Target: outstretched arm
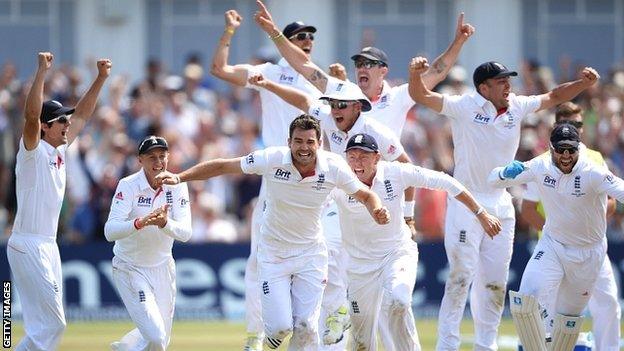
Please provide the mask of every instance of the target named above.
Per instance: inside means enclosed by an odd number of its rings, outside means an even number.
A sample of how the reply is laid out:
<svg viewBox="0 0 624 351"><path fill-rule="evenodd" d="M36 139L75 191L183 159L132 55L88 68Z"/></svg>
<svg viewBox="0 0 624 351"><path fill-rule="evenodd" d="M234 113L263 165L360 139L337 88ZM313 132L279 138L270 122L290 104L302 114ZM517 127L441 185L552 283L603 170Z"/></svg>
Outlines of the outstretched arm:
<svg viewBox="0 0 624 351"><path fill-rule="evenodd" d="M281 54L296 71L302 75L316 87L320 92L324 93L326 89L329 76L310 60L306 54L299 48L292 43L283 35L274 22L271 15L262 1L257 0L258 10L254 16L256 22L269 36L275 44Z"/></svg>
<svg viewBox="0 0 624 351"><path fill-rule="evenodd" d="M228 65L229 49L231 40L235 32L242 22L242 17L234 10L230 10L224 13L225 21L225 28L214 54L211 69L211 73L215 76L232 84L240 86L245 86L247 80L248 72L247 68L243 65Z"/></svg>
<svg viewBox="0 0 624 351"><path fill-rule="evenodd" d="M159 173L156 177L156 179L159 184L165 184L174 185L183 182L198 180L204 180L221 175L228 174L242 174L241 161L242 157L226 159L216 159L203 162L196 165L178 174L172 173L167 171Z"/></svg>
<svg viewBox="0 0 624 351"><path fill-rule="evenodd" d="M455 37L445 52L444 52L434 60L432 64L426 72L422 76L424 84L428 89L432 89L439 83L444 80L455 63L464 44L475 32L475 28L470 23L464 23L464 13L462 12L459 16L457 22Z"/></svg>
<svg viewBox="0 0 624 351"><path fill-rule="evenodd" d="M549 92L539 96L541 100L541 104L538 110L548 109L567 101L571 100L583 91L596 83L600 77L596 70L590 67L585 67L580 74L580 78L574 81L564 83L556 87Z"/></svg>
<svg viewBox="0 0 624 351"><path fill-rule="evenodd" d="M97 66L98 74L86 93L80 99L77 104L71 119L72 125L68 133L68 143L72 143L86 125L93 114L97 103L98 96L104 83L109 76L112 65L111 60L107 59L101 59L96 62Z"/></svg>
<svg viewBox="0 0 624 351"><path fill-rule="evenodd" d="M390 219L390 215L387 209L383 207L381 201L377 195L372 191L366 188L362 188L352 195L354 198L364 204L376 223L381 224L385 224L389 223Z"/></svg>
<svg viewBox="0 0 624 351"><path fill-rule="evenodd" d="M409 65L409 83L408 87L410 95L415 102L425 106L439 113L442 111L443 105L443 95L428 89L423 80L423 74L429 67L427 59L423 57L417 57L412 59Z"/></svg>
<svg viewBox="0 0 624 351"><path fill-rule="evenodd" d="M38 68L26 100L24 116L25 120L25 124L23 132L23 139L26 150L32 150L36 148L40 139L40 130L41 126L40 122L40 118L43 102L43 95L45 75L52 65L53 55L48 52L40 52L38 55Z"/></svg>
<svg viewBox="0 0 624 351"><path fill-rule="evenodd" d="M284 85L278 84L270 80L266 79L260 74L249 77L249 83L266 89L279 96L282 100L307 113L312 104L312 99L305 93L301 91Z"/></svg>

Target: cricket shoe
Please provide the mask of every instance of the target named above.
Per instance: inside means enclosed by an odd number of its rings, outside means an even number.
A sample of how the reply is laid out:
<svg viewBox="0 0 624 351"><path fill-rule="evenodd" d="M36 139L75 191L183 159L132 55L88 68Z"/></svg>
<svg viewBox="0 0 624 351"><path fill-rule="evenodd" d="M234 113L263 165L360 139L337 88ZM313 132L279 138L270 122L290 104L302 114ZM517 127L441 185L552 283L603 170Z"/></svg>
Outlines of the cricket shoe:
<svg viewBox="0 0 624 351"><path fill-rule="evenodd" d="M350 317L348 313L347 307L341 306L338 310L327 317L325 324L326 328L323 334L323 343L326 345L331 345L339 342L343 339L345 331L351 327Z"/></svg>
<svg viewBox="0 0 624 351"><path fill-rule="evenodd" d="M263 351L262 338L260 335L253 333L248 333L246 343L243 350L246 351Z"/></svg>

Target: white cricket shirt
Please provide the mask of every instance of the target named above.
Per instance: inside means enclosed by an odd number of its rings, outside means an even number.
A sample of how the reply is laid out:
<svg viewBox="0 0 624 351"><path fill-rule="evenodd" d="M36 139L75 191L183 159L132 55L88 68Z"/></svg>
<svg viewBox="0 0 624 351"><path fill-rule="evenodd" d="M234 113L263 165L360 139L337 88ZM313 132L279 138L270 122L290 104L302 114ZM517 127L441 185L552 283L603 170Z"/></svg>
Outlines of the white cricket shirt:
<svg viewBox="0 0 624 351"><path fill-rule="evenodd" d="M620 202L624 202L624 181L611 173L607 168L595 164L582 154L570 174L563 174L553 163L549 157L539 156L525 163L528 168L514 179L501 180L498 173L505 167L498 167L491 171L488 180L492 186L504 187L531 182L536 183L539 196L543 204L546 215L543 232L564 245L581 246L592 245L605 240L607 195L611 196Z"/></svg>
<svg viewBox="0 0 624 351"><path fill-rule="evenodd" d="M164 185L155 191L148 182L143 169L137 172L120 180L111 203L111 208L108 219L105 225L105 235L108 241L116 241L113 250L115 255L124 261L137 266L150 267L157 266L172 257L171 251L174 240L187 241L192 235L191 215L188 188L186 183L174 185ZM170 205L167 223L163 228L153 225L147 226L137 231L134 225L135 219L146 215L165 204Z"/></svg>
<svg viewBox="0 0 624 351"><path fill-rule="evenodd" d="M262 136L263 142L266 147L275 146L283 146L287 145L289 127L291 122L298 116L304 113L304 112L282 100L280 97L265 89L247 83L246 87L259 91L261 100L262 114ZM308 94L314 99L318 99L322 94L306 78L295 71L283 57L277 64L268 63L248 67L248 77L260 73L267 79L277 83L295 88Z"/></svg>
<svg viewBox="0 0 624 351"><path fill-rule="evenodd" d="M377 166L377 171L370 189L377 194L390 214L390 224L380 225L373 220L365 206L352 197L339 190L333 192L332 196L338 205L343 244L351 258L374 260L382 259L407 243L411 243L411 232L403 218L403 208L404 190L411 186L443 190L447 191L450 196L454 197L460 194L465 189L457 180L446 174L405 163L380 161Z"/></svg>
<svg viewBox="0 0 624 351"><path fill-rule="evenodd" d="M66 171L65 158L67 143L55 148L41 138L37 146L32 150L26 150L23 139L21 137L16 158L16 185L17 211L12 231L16 234L38 235L55 238L57 233L59 217L64 195L66 183Z"/></svg>
<svg viewBox="0 0 624 351"><path fill-rule="evenodd" d="M460 95L444 95L443 106L441 113L451 118L452 135L454 146L454 177L473 193L492 193L496 191L487 182L489 173L493 168L506 165L513 161L518 148L521 134L521 124L525 116L536 111L540 107L541 99L537 96L518 96L514 94L509 94L509 108L502 114L498 116L494 105L476 92ZM505 189L499 189L501 195Z"/></svg>
<svg viewBox="0 0 624 351"><path fill-rule="evenodd" d="M259 244L259 254L268 257L275 257L286 258L295 256L323 240L320 217L325 202L332 189L337 187L343 190L348 194L353 194L364 187L341 157L326 151L318 150L317 155L317 161L314 175L303 178L293 164L290 148L286 147L273 147L253 152L241 160L241 167L244 173L263 175L266 186L266 206Z"/></svg>

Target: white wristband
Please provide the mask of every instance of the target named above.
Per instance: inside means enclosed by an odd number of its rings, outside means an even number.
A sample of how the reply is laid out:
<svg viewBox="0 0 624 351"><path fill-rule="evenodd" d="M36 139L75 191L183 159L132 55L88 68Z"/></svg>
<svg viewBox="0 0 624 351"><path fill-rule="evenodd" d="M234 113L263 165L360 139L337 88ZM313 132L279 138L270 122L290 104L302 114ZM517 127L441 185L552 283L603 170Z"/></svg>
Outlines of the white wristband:
<svg viewBox="0 0 624 351"><path fill-rule="evenodd" d="M478 216L486 210L481 206L474 212L475 216Z"/></svg>
<svg viewBox="0 0 624 351"><path fill-rule="evenodd" d="M414 215L415 201L405 201L403 209L404 217L413 217Z"/></svg>

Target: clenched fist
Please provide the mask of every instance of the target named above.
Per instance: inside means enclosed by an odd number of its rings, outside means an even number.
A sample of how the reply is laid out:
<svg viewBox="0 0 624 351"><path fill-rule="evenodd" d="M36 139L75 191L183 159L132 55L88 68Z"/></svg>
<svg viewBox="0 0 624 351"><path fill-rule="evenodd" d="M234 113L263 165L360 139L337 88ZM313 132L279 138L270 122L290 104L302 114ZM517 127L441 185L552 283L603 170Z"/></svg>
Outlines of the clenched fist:
<svg viewBox="0 0 624 351"><path fill-rule="evenodd" d="M580 76L581 80L588 86L590 86L596 83L600 78L600 76L597 71L593 68L589 67L586 67L581 71Z"/></svg>
<svg viewBox="0 0 624 351"><path fill-rule="evenodd" d="M386 207L381 207L373 210L373 217L376 223L381 224L388 224L390 220L390 216L389 212Z"/></svg>
<svg viewBox="0 0 624 351"><path fill-rule="evenodd" d="M429 67L428 61L427 58L423 57L416 57L411 59L409 66L409 70L410 74L421 74L425 72Z"/></svg>
<svg viewBox="0 0 624 351"><path fill-rule="evenodd" d="M241 25L242 19L242 18L236 10L229 10L224 14L225 20L225 25L227 29L231 29L235 30L236 29Z"/></svg>
<svg viewBox="0 0 624 351"><path fill-rule="evenodd" d="M97 62L98 76L106 78L110 75L110 70L112 66L112 63L110 59L99 59Z"/></svg>
<svg viewBox="0 0 624 351"><path fill-rule="evenodd" d="M38 55L38 65L39 69L44 70L48 70L52 65L53 59L54 57L52 53L48 52L39 52Z"/></svg>

